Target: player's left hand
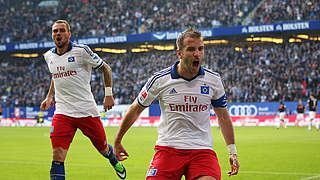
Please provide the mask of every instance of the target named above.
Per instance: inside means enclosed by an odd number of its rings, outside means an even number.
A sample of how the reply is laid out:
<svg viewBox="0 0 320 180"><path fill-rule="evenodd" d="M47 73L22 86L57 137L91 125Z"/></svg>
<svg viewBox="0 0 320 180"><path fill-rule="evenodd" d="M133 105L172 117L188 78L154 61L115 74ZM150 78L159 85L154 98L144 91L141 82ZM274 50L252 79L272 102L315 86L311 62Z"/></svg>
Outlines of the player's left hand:
<svg viewBox="0 0 320 180"><path fill-rule="evenodd" d="M129 155L125 149L122 145L121 143L114 143L114 153L116 157L119 161L123 161L127 159L129 156Z"/></svg>
<svg viewBox="0 0 320 180"><path fill-rule="evenodd" d="M237 157L237 155L235 154L230 154L229 156L229 160L231 168L231 172L230 170L228 173L229 176L238 174L239 166L240 168L239 163Z"/></svg>
<svg viewBox="0 0 320 180"><path fill-rule="evenodd" d="M103 101L104 106L104 110L106 111L112 109L112 108L114 105L114 100L113 96L105 96L104 99L104 103Z"/></svg>

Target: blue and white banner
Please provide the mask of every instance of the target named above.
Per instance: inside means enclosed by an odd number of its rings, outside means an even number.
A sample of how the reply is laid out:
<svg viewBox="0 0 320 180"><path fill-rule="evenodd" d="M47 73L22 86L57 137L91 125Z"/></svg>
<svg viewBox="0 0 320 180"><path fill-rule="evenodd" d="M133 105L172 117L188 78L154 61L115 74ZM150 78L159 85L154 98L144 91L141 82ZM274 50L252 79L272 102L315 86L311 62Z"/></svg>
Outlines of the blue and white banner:
<svg viewBox="0 0 320 180"><path fill-rule="evenodd" d="M267 102L263 103L253 102L251 103L228 103L228 109L231 116L259 116L278 115L278 110L279 102ZM3 118L12 118L16 117L29 119L30 118L36 118L40 109L39 107L18 107L14 108L3 108ZM124 105L115 105L111 110L106 112L105 115L107 117L122 117L128 109L130 105ZM161 115L159 104L150 104L152 105L142 113L140 117L157 116ZM297 113L296 109L298 102L284 102L288 115L296 115ZM54 106L43 112L44 119L48 118L50 119L53 115L55 109ZM103 105L98 105L99 112L102 113L103 109ZM211 115L214 115L214 112L211 107ZM320 106L318 106L318 112L320 112ZM307 102L302 103L306 106ZM308 110L304 113L308 114Z"/></svg>
<svg viewBox="0 0 320 180"><path fill-rule="evenodd" d="M315 21L311 21L289 22L283 23L267 24L247 26L229 27L213 28L203 29L199 29L204 37L216 37L220 36L241 35L253 34L262 33L269 33L290 31L305 30L313 30L320 29L320 21L319 20ZM148 33L123 35L102 37L95 37L79 39L73 39L74 42L77 43L89 45L98 45L120 43L127 43L138 42L151 41L172 40L176 39L183 30L177 31L153 32ZM27 43L5 44L0 44L0 51L15 51L33 49L46 49L54 47L54 43L51 41L44 42L33 42Z"/></svg>
<svg viewBox="0 0 320 180"><path fill-rule="evenodd" d="M10 108L3 108L3 118L14 118L29 119L37 119L39 111L40 111L40 107L12 107ZM45 111L43 111L43 119L52 121L51 120L55 110L55 106L54 106Z"/></svg>

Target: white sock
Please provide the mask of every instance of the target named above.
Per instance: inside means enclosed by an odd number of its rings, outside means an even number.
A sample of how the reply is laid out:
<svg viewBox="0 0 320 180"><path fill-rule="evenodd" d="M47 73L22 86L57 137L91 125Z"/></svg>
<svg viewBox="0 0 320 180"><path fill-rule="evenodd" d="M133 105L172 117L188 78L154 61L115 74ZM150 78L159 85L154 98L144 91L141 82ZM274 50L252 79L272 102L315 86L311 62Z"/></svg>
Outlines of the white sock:
<svg viewBox="0 0 320 180"><path fill-rule="evenodd" d="M311 120L308 125L308 130L310 131L311 130L312 122Z"/></svg>
<svg viewBox="0 0 320 180"><path fill-rule="evenodd" d="M316 129L317 130L319 130L319 123L315 123Z"/></svg>

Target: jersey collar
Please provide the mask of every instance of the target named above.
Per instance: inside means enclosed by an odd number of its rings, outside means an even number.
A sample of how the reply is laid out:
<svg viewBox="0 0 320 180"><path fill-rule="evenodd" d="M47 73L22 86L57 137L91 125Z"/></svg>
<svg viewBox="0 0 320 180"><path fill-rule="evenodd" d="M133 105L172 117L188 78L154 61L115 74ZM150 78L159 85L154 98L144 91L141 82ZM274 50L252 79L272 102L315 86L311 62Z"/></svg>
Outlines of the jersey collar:
<svg viewBox="0 0 320 180"><path fill-rule="evenodd" d="M201 64L200 69L197 75L191 79L187 79L180 76L177 71L177 66L180 62L181 61L177 61L176 63L171 66L171 77L172 79L176 79L181 78L185 80L190 81L194 79L200 75L204 75L205 74L204 69L202 65Z"/></svg>
<svg viewBox="0 0 320 180"><path fill-rule="evenodd" d="M72 42L70 41L68 48L66 52L62 54L58 54L57 52L57 48L55 48L57 47L53 48L52 52L60 56L64 54L72 49Z"/></svg>

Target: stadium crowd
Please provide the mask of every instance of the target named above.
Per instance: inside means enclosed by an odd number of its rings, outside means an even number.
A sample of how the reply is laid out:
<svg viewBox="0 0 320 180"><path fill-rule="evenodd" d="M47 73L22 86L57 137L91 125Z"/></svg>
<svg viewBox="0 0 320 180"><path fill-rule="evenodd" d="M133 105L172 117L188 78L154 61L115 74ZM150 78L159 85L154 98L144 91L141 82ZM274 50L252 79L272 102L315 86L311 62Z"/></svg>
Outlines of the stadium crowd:
<svg viewBox="0 0 320 180"><path fill-rule="evenodd" d="M245 22L246 16L249 24L271 23L281 21L320 20L320 1L312 0L305 1L301 0L288 1L284 0L228 0L222 1L200 0L185 1L177 0L133 0L129 1L125 0L114 0L106 1L90 0L72 1L68 0L64 1L49 1L52 2L57 2L50 5L41 0L22 0L10 1L0 0L0 24L2 24L0 31L0 43L34 42L41 41L50 41L50 29L54 19L66 19L70 22L72 30L72 38L81 38L99 36L110 36L122 34L130 34L161 31L180 30L189 25L198 28L208 28L224 26L238 26Z"/></svg>
<svg viewBox="0 0 320 180"><path fill-rule="evenodd" d="M259 45L252 47L241 48L238 50L233 46L229 45L207 46L203 65L215 71L220 73L224 80L229 102L263 102L278 101L282 99L286 101L298 101L299 97L306 101L310 92L315 91L318 95L320 92L320 53L318 41L310 42L300 43L286 43L279 45L271 44ZM45 96L48 90L50 75L47 70L46 62L41 58L27 60L23 59L7 60L1 58L0 79L0 93L1 101L4 107L25 106L39 106L41 101ZM116 104L130 104L135 98L139 90L153 73L173 64L177 59L176 51L153 51L141 53L112 54L100 53L100 56L109 63L113 71L113 89ZM91 84L93 93L99 105L103 103L104 91L101 72L97 70L93 71Z"/></svg>
<svg viewBox="0 0 320 180"><path fill-rule="evenodd" d="M249 24L265 24L277 22L293 21L314 20L319 20L320 16L320 2L315 0L267 0L259 6L253 14L249 16Z"/></svg>

